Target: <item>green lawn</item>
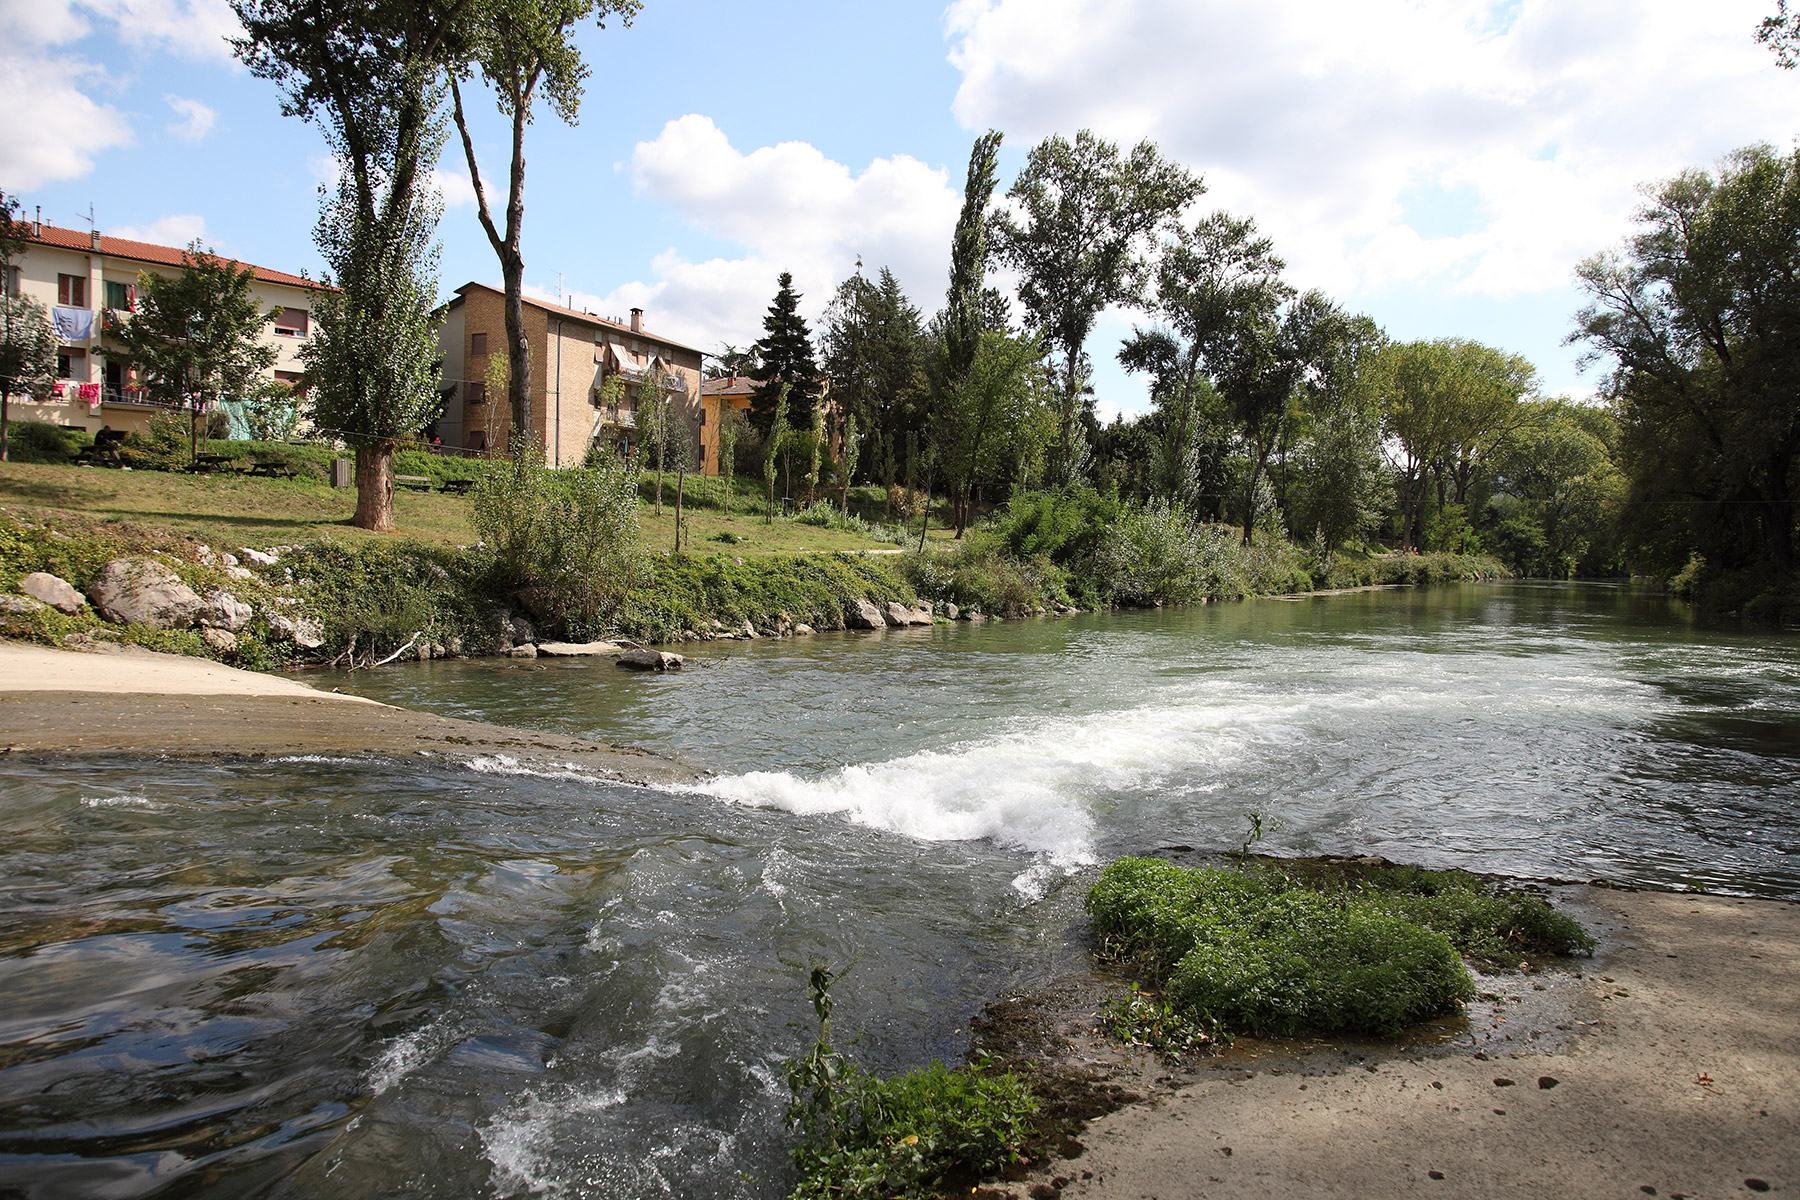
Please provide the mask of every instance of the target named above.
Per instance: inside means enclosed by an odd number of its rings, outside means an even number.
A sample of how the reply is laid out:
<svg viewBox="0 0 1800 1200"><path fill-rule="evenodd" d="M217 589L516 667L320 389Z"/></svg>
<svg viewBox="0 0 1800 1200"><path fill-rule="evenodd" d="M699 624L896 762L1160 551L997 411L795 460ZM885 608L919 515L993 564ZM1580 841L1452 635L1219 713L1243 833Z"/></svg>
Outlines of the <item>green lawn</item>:
<svg viewBox="0 0 1800 1200"><path fill-rule="evenodd" d="M174 532L225 549L311 541L325 536L372 537L348 524L356 503L353 489L333 489L320 482L55 465L0 463L0 504L41 520L69 513L73 522L120 521ZM769 554L821 551L891 550L897 547L852 534L781 519L766 525L748 480L740 480L730 516L717 509L718 482L706 479L701 504L687 508L688 546L694 553ZM475 541L469 497L399 490L395 498L396 522L401 535L439 543L466 544ZM673 477L665 485L667 501L659 518L647 502L640 516L647 547L654 551L673 548ZM744 539L732 545L713 539L724 532ZM934 540L949 535L934 528Z"/></svg>

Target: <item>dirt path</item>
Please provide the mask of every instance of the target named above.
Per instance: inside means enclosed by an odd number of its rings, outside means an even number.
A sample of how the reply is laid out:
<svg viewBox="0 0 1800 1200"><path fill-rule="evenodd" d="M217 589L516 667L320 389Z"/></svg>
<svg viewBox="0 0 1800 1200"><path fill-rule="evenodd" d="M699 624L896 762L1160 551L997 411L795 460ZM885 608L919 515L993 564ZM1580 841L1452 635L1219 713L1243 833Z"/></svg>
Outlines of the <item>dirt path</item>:
<svg viewBox="0 0 1800 1200"><path fill-rule="evenodd" d="M1103 1198L1326 1197L1723 1197L1800 1190L1800 906L1783 902L1575 887L1564 898L1602 938L1602 952L1552 989L1563 993L1557 1003L1540 1003L1530 975L1490 977L1485 984L1505 993L1497 1003L1479 1007L1455 1044L1346 1056L1341 1047L1309 1056L1227 1057L1178 1077L1192 1082L1096 1121L1081 1138L1087 1151L1024 1181L1003 1185L999 1194Z"/></svg>

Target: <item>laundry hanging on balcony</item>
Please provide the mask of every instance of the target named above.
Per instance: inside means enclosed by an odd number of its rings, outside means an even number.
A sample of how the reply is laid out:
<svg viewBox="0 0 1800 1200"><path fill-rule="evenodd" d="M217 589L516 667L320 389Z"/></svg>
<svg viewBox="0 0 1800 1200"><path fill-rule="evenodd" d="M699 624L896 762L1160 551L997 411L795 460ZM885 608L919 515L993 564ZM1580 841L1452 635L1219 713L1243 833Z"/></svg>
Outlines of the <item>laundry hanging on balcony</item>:
<svg viewBox="0 0 1800 1200"><path fill-rule="evenodd" d="M95 313L90 309L59 305L53 307L52 314L53 324L58 337L65 344L89 339L93 333Z"/></svg>

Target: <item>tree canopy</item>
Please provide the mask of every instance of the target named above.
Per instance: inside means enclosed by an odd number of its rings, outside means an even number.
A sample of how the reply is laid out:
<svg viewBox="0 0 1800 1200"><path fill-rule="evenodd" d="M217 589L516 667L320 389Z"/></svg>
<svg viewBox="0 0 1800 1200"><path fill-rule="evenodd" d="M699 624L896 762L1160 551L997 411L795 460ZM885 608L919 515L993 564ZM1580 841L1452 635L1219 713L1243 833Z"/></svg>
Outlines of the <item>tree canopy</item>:
<svg viewBox="0 0 1800 1200"><path fill-rule="evenodd" d="M793 428L810 426L812 410L822 389L808 326L797 310L801 295L794 290L792 273L784 271L778 276L778 290L763 319L764 335L753 347L758 364L749 374L758 384L751 396L752 423L766 436L772 429L779 394L786 387L788 421Z"/></svg>

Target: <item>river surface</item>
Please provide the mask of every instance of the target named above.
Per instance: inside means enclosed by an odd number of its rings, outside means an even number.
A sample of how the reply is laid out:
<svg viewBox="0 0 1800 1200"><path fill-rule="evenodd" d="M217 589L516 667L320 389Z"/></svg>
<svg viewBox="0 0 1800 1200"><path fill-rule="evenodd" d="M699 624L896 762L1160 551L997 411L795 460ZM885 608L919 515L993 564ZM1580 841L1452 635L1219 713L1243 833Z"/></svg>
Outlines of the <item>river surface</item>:
<svg viewBox="0 0 1800 1200"><path fill-rule="evenodd" d="M690 789L625 788L571 769L529 773L510 760L279 758L204 764L136 758L0 763L0 1196L755 1196L786 1193L783 1062L807 1044L806 964L857 961L838 989L838 1025L865 1064L892 1069L962 1054L969 1019L989 998L1081 953L1078 898L1096 863L1161 846L1237 847L1260 812L1275 853L1359 853L1506 873L1800 897L1800 639L1763 630L1700 627L1661 600L1614 587L1514 584L1407 591L695 647L682 674L644 677L586 660L438 662L340 677L326 683L417 709L647 746L719 773Z"/></svg>

